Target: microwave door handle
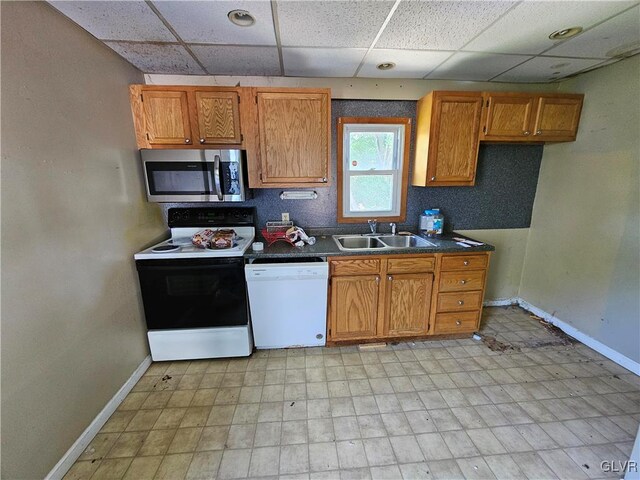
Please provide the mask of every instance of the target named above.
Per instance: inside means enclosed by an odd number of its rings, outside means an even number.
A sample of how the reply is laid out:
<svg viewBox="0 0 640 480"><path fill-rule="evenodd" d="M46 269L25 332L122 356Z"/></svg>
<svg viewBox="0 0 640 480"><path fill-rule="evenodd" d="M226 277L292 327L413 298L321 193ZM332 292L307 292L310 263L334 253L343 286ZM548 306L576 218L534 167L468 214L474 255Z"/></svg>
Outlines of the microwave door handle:
<svg viewBox="0 0 640 480"><path fill-rule="evenodd" d="M214 157L214 180L216 192L219 201L223 201L223 194L221 186L221 179L220 174L221 176L220 165L220 155L216 154Z"/></svg>

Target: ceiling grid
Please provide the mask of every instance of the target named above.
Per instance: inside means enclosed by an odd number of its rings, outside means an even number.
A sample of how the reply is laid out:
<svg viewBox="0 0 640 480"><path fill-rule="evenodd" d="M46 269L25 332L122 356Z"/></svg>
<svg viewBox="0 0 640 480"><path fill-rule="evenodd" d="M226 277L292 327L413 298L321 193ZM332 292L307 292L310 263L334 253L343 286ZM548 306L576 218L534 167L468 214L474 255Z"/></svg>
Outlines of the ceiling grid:
<svg viewBox="0 0 640 480"><path fill-rule="evenodd" d="M51 0L50 4L145 73L162 74L419 79L539 83L554 82L619 60L640 52L640 2L623 0L554 1L534 0L244 0L167 1L163 0L85 1ZM256 21L247 27L232 23L226 14L237 9L248 11ZM551 32L580 26L583 31L571 38L555 40L549 38ZM379 64L395 64L389 69L378 69Z"/></svg>

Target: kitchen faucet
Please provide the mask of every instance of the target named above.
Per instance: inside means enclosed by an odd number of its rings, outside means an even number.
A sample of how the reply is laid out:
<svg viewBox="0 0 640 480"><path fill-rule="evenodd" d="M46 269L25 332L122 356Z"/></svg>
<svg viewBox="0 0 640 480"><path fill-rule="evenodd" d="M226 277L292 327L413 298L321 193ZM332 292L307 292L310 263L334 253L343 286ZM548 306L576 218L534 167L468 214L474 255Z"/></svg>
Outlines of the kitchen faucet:
<svg viewBox="0 0 640 480"><path fill-rule="evenodd" d="M396 235L396 223L390 223L391 230L391 234L394 235Z"/></svg>
<svg viewBox="0 0 640 480"><path fill-rule="evenodd" d="M369 219L368 221L369 227L371 231L371 234L376 234L377 232L377 220L375 219Z"/></svg>

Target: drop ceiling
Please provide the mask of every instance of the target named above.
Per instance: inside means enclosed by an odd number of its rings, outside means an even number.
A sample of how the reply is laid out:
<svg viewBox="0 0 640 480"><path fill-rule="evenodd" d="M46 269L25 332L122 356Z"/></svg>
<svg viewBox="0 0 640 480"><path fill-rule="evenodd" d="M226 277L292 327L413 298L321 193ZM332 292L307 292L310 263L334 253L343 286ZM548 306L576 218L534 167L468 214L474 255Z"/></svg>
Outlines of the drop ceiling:
<svg viewBox="0 0 640 480"><path fill-rule="evenodd" d="M508 82L552 82L612 63L640 51L640 1L518 1L334 0L188 1L49 1L53 6L145 73L170 74L261 76L406 78ZM247 10L256 20L251 27L240 27L230 22L226 14L235 9ZM551 32L575 26L583 27L582 33L567 40L549 40ZM396 64L392 70L379 70L376 65L390 62Z"/></svg>

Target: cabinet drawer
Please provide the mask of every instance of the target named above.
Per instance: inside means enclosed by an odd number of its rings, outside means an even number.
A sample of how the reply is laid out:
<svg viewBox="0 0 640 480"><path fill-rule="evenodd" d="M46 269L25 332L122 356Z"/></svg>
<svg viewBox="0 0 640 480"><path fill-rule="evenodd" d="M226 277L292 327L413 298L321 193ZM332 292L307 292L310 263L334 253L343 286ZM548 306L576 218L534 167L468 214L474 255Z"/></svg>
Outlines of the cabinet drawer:
<svg viewBox="0 0 640 480"><path fill-rule="evenodd" d="M479 312L462 312L460 313L449 313L437 314L435 322L434 333L439 334L470 332L477 330Z"/></svg>
<svg viewBox="0 0 640 480"><path fill-rule="evenodd" d="M480 309L482 305L482 291L473 291L475 292L443 293L438 294L437 312L448 312L476 310Z"/></svg>
<svg viewBox="0 0 640 480"><path fill-rule="evenodd" d="M442 292L467 291L476 290L483 290L485 275L485 270L477 270L475 271L454 271L444 272L440 273L439 291Z"/></svg>
<svg viewBox="0 0 640 480"><path fill-rule="evenodd" d="M355 259L353 260L331 260L330 265L330 275L347 275L370 274L380 273L381 259Z"/></svg>
<svg viewBox="0 0 640 480"><path fill-rule="evenodd" d="M445 255L442 259L442 263L441 270L467 270L482 269L486 268L488 261L488 255Z"/></svg>
<svg viewBox="0 0 640 480"><path fill-rule="evenodd" d="M408 257L406 258L393 258L388 260L387 269L388 273L401 273L424 272L429 272L434 270L435 264L435 257Z"/></svg>

